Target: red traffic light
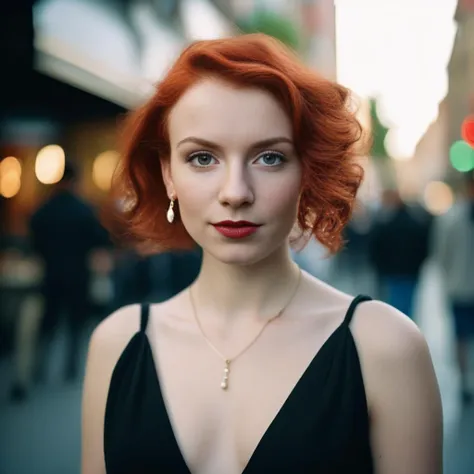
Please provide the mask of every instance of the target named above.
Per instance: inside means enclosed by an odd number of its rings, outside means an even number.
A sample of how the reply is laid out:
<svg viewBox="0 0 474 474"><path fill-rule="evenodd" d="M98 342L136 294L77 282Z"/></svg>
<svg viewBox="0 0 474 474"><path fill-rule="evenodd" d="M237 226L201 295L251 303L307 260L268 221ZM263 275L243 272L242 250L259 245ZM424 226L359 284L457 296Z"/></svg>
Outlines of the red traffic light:
<svg viewBox="0 0 474 474"><path fill-rule="evenodd" d="M461 133L463 140L469 144L470 146L474 148L474 115L472 115L465 118L462 124Z"/></svg>

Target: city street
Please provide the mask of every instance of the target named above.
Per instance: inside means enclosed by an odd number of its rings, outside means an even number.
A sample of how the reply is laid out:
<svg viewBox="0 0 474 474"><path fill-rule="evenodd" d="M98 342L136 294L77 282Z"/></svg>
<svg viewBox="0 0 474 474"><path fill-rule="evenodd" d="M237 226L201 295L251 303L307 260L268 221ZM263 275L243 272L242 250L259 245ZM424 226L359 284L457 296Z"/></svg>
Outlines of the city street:
<svg viewBox="0 0 474 474"><path fill-rule="evenodd" d="M80 384L66 385L60 381L61 366L59 362L63 348L63 340L58 338L49 384L37 388L30 400L23 404L13 405L8 400L8 391L11 372L4 361L0 367L0 377L3 382L0 395L0 474L79 474L80 454L80 407L81 389ZM474 412L473 405L463 412L458 401L458 379L454 365L452 328L444 299L440 281L435 269L428 267L420 288L418 302L418 322L429 342L442 393L445 425L445 474L472 474L474 470ZM350 283L340 275L335 284L342 289L350 291ZM84 342L84 354L87 348Z"/></svg>
<svg viewBox="0 0 474 474"><path fill-rule="evenodd" d="M161 301L187 288L199 273L196 301L189 291L190 314L175 301L169 310L194 320L181 331L180 319L160 320L156 334L181 351L181 366L171 353L173 369L191 414L203 415L188 404L200 393L216 418L228 422L208 396L185 387L187 369L201 378L206 369L206 336L223 344L227 335L245 336L283 293L278 289L291 284L283 245L299 268L347 294L388 301L401 311L397 323L415 322L428 343L441 394L443 411L443 474L474 474L474 97L474 0L363 0L24 0L0 2L0 46L5 84L0 91L0 474L81 474L81 426L82 392L89 339L105 315L131 303ZM373 447L378 444L379 433L387 433L389 457L373 448L373 458L393 465L398 474L425 474L441 455L439 431L423 418L440 425L439 402L432 411L429 397L437 391L415 368L428 360L410 347L409 338L377 308L375 317L354 319L354 333L364 326L355 346L364 349L364 357L347 356L347 344L334 344L334 355L320 353L322 381L302 395L322 395L288 418L296 423L323 411L324 436L305 434L329 460L316 459L322 465L343 461L357 471L344 438L356 439L347 420L360 420L353 388L361 389L360 372L353 370L354 361L363 360ZM304 346L302 336L313 338L308 347L316 352L334 311L344 313L344 307L300 279L290 300L298 294L281 325L256 342L266 325L247 345L229 353L221 388L226 389L230 363L253 346L258 375L244 369L253 402L259 401L257 381L275 397L278 392L270 386L292 375L296 352ZM207 447L225 459L227 470L232 457L219 450L227 441L205 415L216 437L207 439L196 429L202 458ZM244 419L244 439L251 435L250 419L269 403L270 396L255 410L234 408L228 413ZM234 311L255 316L254 321L229 321ZM354 379L336 396L331 382ZM468 360L459 339L471 336ZM267 358L278 372L266 380L271 367L260 364ZM387 323L391 338L384 337L377 323ZM244 278L231 267L248 264ZM408 451L424 453L418 463ZM133 414L133 437L139 438ZM413 373L398 377L397 369ZM269 458L278 461L274 447ZM336 411L323 402L335 402ZM158 442L159 453L168 451Z"/></svg>

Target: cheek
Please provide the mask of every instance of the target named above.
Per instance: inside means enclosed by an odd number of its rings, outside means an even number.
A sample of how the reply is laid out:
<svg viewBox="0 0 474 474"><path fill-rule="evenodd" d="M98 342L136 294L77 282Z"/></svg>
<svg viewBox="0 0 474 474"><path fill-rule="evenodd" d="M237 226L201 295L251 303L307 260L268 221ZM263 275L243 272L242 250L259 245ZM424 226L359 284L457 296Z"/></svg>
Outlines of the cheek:
<svg viewBox="0 0 474 474"><path fill-rule="evenodd" d="M286 179L277 185L274 185L262 187L262 191L260 195L261 201L265 204L264 209L269 213L275 214L288 215L288 219L293 219L296 214L298 206L298 201L301 188L301 182L299 176L295 176L290 179Z"/></svg>
<svg viewBox="0 0 474 474"><path fill-rule="evenodd" d="M206 186L205 180L195 179L178 180L175 181L175 187L178 199L178 203L180 214L186 227L194 225L192 223L201 219L204 211L209 207L209 203L212 199L212 191L210 186Z"/></svg>
<svg viewBox="0 0 474 474"><path fill-rule="evenodd" d="M172 156L171 163L171 173L173 184L176 194L180 211L187 212L188 209L192 209L199 206L198 202L203 196L203 190L202 180L196 179L196 177L191 174L187 164L183 163L181 157Z"/></svg>

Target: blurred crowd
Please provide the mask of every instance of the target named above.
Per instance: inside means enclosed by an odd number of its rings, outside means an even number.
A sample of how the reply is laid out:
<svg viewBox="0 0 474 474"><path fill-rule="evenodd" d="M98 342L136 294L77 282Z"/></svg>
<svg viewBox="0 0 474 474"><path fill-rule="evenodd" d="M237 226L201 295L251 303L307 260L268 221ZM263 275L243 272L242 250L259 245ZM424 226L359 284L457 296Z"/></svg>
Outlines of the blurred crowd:
<svg viewBox="0 0 474 474"><path fill-rule="evenodd" d="M14 369L10 395L13 402L22 401L30 395L36 383L45 381L51 345L59 326L66 327L67 347L63 362L64 382L78 380L87 329L118 308L138 302L164 300L179 292L191 283L198 274L201 256L200 251L168 252L144 256L128 248L118 247L100 222L98 210L80 196L76 189L79 174L72 164L67 163L62 181L55 185L51 195L30 217L27 243L22 247L5 241L2 249L0 278L2 297L0 316L3 355L10 355ZM474 181L467 178L462 195L447 215L435 217L418 204L404 202L396 189L385 190L377 206L358 202L345 232L345 249L334 257L326 258L322 247L315 241L310 242L304 250L294 253L294 258L303 269L324 280L333 280L343 275L352 282L349 291L353 293L367 293L394 306L407 316L414 318L414 301L423 266L429 258L441 268L454 322L458 364L461 376L461 398L466 404L471 398L468 379L468 343L474 332L474 292L472 288L474 277Z"/></svg>

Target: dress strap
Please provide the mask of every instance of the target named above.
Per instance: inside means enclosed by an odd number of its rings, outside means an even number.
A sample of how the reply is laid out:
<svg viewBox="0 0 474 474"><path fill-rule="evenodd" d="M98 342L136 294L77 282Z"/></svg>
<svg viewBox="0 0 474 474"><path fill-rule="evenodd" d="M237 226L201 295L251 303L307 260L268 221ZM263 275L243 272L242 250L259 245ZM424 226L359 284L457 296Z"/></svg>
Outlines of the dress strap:
<svg viewBox="0 0 474 474"><path fill-rule="evenodd" d="M141 304L140 325L140 330L141 332L145 332L146 330L149 317L149 305L148 303L145 303Z"/></svg>
<svg viewBox="0 0 474 474"><path fill-rule="evenodd" d="M355 311L358 305L363 302L372 300L372 298L368 296L364 295L357 295L352 301L349 307L345 316L343 324L347 326L349 325L351 321Z"/></svg>

